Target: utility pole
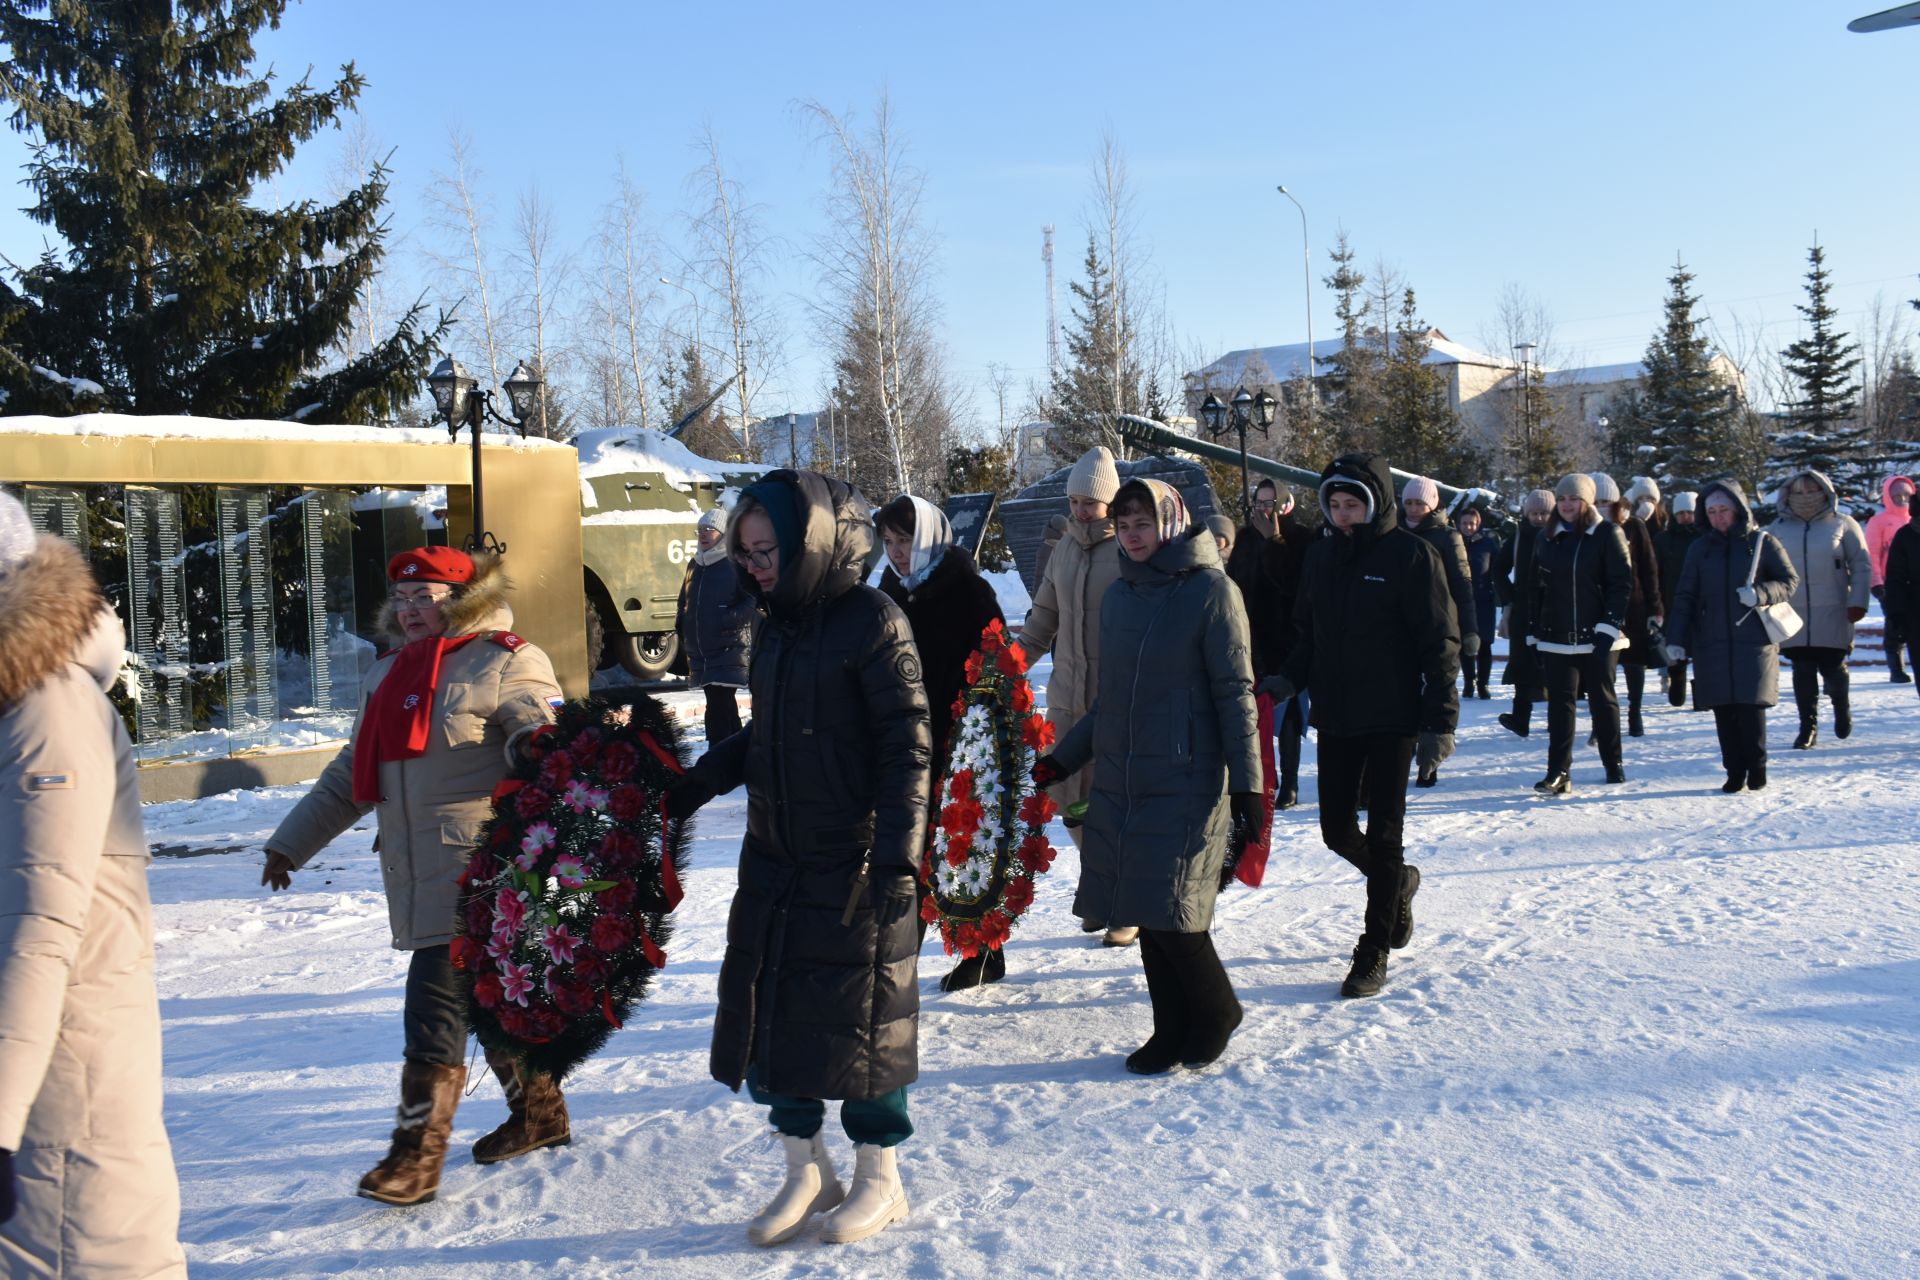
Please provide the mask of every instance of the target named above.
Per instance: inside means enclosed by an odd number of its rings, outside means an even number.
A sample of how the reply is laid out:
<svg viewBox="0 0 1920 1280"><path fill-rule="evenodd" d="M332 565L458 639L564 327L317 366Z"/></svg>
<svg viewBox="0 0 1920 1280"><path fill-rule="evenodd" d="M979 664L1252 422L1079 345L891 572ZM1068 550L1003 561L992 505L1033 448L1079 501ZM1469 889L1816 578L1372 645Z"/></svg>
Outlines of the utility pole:
<svg viewBox="0 0 1920 1280"><path fill-rule="evenodd" d="M1053 238L1055 227L1052 223L1043 226L1043 260L1045 264L1046 287L1047 345L1047 363L1050 380L1058 372L1060 365L1054 267Z"/></svg>

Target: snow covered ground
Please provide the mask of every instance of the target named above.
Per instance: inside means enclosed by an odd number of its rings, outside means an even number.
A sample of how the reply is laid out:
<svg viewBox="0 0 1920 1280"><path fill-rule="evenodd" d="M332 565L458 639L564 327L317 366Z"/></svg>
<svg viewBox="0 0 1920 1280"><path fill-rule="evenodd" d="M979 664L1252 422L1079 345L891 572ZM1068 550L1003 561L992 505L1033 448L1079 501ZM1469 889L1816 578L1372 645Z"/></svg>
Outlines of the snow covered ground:
<svg viewBox="0 0 1920 1280"><path fill-rule="evenodd" d="M1919 1276L1920 882L1909 829L1920 804L1914 691L1861 677L1854 739L1791 752L1791 711L1772 715L1773 786L1759 795L1723 796L1709 716L1657 707L1646 738L1628 741L1628 785L1604 787L1593 751L1580 751L1571 798L1536 800L1528 788L1544 771L1544 726L1522 743L1493 723L1505 701L1466 703L1458 754L1411 804L1408 856L1425 872L1414 945L1396 955L1380 998L1342 1003L1335 994L1360 924L1360 884L1318 841L1310 766L1303 807L1284 816L1266 886L1224 895L1215 934L1248 1016L1223 1061L1206 1071L1142 1080L1120 1065L1149 1029L1137 952L1103 950L1068 913L1077 864L1068 844L1008 949L1009 979L985 990L943 996L937 943L923 955L921 1077L910 1098L919 1133L901 1151L912 1219L865 1244L751 1249L741 1227L777 1184L781 1163L760 1111L707 1078L707 1035L744 802L737 794L704 810L669 967L637 1017L568 1084L574 1145L484 1170L465 1149L505 1113L490 1080L463 1105L439 1201L403 1211L352 1197L353 1182L382 1154L397 1090L403 955L391 951L369 828L350 833L276 898L258 887L259 846L300 789L279 788L147 809L154 844L230 851L154 863L169 1120L184 1191L183 1235L197 1277L366 1276L1684 1276ZM827 1133L844 1165L849 1149L832 1118Z"/></svg>

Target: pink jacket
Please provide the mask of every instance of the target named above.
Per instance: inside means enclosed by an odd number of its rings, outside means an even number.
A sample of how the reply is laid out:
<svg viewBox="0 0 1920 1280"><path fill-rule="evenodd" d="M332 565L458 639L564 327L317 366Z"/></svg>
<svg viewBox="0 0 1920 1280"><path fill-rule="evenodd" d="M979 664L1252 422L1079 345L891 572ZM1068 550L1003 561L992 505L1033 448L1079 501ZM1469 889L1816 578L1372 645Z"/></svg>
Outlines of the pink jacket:
<svg viewBox="0 0 1920 1280"><path fill-rule="evenodd" d="M1865 534L1871 565L1871 582L1874 587L1884 586L1888 553L1894 536L1911 519L1909 509L1895 506L1892 500L1892 485L1904 481L1910 486L1918 487L1910 477L1903 475L1889 475L1882 484L1883 508L1866 522Z"/></svg>

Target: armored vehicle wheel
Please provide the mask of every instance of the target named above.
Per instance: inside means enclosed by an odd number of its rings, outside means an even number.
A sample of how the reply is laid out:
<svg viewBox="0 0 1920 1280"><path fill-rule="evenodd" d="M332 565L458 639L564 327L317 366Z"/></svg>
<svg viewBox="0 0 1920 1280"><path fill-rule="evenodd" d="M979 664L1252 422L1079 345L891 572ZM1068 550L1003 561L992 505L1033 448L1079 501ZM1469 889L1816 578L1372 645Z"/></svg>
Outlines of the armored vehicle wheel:
<svg viewBox="0 0 1920 1280"><path fill-rule="evenodd" d="M643 681L664 680L679 656L679 638L674 632L657 632L638 635L624 634L609 638L607 648L616 655L620 665L632 676Z"/></svg>

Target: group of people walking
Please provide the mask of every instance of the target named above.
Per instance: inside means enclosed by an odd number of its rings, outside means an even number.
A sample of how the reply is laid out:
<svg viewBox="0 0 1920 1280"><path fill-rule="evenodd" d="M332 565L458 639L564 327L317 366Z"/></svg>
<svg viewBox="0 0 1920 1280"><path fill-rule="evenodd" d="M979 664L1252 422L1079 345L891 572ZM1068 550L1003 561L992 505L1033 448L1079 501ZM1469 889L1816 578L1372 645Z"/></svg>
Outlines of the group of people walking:
<svg viewBox="0 0 1920 1280"><path fill-rule="evenodd" d="M1360 999L1383 989L1390 953L1410 943L1421 870L1404 859L1408 784L1437 785L1466 697L1491 697L1494 635L1507 638L1513 705L1498 721L1524 738L1545 701L1549 738L1545 795L1570 791L1578 704L1585 699L1606 781L1626 781L1616 673L1627 669L1627 738L1643 734L1646 671L1715 716L1729 792L1766 786L1765 709L1776 702L1779 656L1791 663L1802 749L1815 746L1823 689L1841 739L1852 730L1846 658L1871 591L1886 607L1890 652L1920 634L1920 526L1856 526L1819 472L1792 477L1765 531L1732 480L1664 502L1654 482L1575 474L1527 496L1513 532L1501 538L1478 507L1445 511L1437 484L1415 477L1398 493L1385 458L1340 456L1322 471L1312 527L1285 487L1263 480L1241 529L1194 520L1178 490L1153 478L1122 479L1111 454L1095 448L1074 466L1019 639L1028 656L1053 655L1045 702L1058 739L1034 764L1081 856L1072 910L1108 946L1139 945L1152 1025L1125 1067L1146 1075L1217 1061L1245 1016L1210 934L1230 855L1278 809L1297 805L1304 730L1315 729L1320 837L1364 879L1361 927L1341 994ZM710 1073L765 1108L785 1152L786 1180L746 1228L756 1245L792 1239L818 1214L831 1241L870 1237L909 1213L894 1150L913 1133L907 1090L917 1077L922 870L938 772L974 641L1002 613L992 588L933 503L904 494L875 510L846 482L809 472L773 471L703 521L680 601L692 683L706 691L707 749L664 796L670 821L744 785L747 816L718 985ZM155 1275L180 1274L177 1191L161 1115L145 850L126 734L104 691L118 667L117 624L76 552L31 530L16 502L0 498L0 727L9 743L0 839L0 1257L16 1275L89 1275L137 1258ZM436 1194L466 1076L465 990L449 959L460 878L497 787L562 697L546 655L514 634L500 562L432 546L394 556L384 622L395 645L373 668L351 739L268 841L261 883L277 889L353 822L374 813L394 947L411 953L402 1020L399 1116L387 1154L359 1183L363 1196L414 1205ZM476 1163L494 1163L571 1140L560 1084L489 1052L510 1115L473 1146ZM946 990L1001 980L1007 958L990 948L945 975ZM829 1100L854 1148L852 1182L843 1183L823 1136ZM1279 785L1266 796L1257 694L1271 699ZM1776 641L1762 611L1790 604L1802 628ZM1915 486L1898 477L1885 495L1903 517ZM886 563L877 589L864 584L877 538Z"/></svg>

